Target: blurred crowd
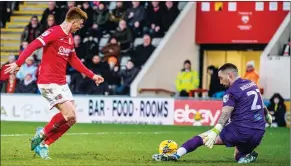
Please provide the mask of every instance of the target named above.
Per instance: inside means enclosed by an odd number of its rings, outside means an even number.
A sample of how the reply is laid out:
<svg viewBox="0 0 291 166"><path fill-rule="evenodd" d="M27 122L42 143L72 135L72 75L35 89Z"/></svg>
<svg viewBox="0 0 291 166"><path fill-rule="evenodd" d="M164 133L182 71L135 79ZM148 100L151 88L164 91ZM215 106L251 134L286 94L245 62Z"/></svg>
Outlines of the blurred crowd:
<svg viewBox="0 0 291 166"><path fill-rule="evenodd" d="M153 39L161 39L165 34L173 23L180 12L178 8L178 2L174 2L170 1L162 2L153 1L153 2L126 1L113 3L109 1L102 2L100 1L89 2L85 1L73 2L66 2L58 1L56 2L48 2L48 8L44 11L40 20L37 16L33 16L21 35L21 42L19 54L35 39L47 29L63 22L67 12L70 8L76 6L83 9L87 13L88 17L82 29L74 34L74 39L75 49L78 56L85 65L95 73L101 75L105 78L105 82L99 86L95 86L93 82L86 78L83 74L79 73L68 64L67 71L67 81L73 93L78 94L92 94L115 95L113 94L125 95L129 94L130 84L156 48L152 43ZM16 75L11 75L7 81L1 81L2 87L2 92L11 93L39 93L36 87L36 83L38 75L38 66L41 60L42 54L42 50L38 50L30 57L29 57ZM15 61L17 56L10 56L7 63L11 63ZM138 44L134 44L139 40Z"/></svg>
<svg viewBox="0 0 291 166"><path fill-rule="evenodd" d="M13 11L16 10L18 10L19 4L22 2L16 1L0 1L0 13L1 17L0 24L0 28L6 27L5 26L7 21L8 23L9 21Z"/></svg>
<svg viewBox="0 0 291 166"><path fill-rule="evenodd" d="M176 82L175 83L177 92L178 92L180 97L185 97L190 96L191 90L194 90L199 88L199 82L200 84L199 76L198 72L191 68L191 62L188 60L184 60L184 65L180 72L178 74L176 78ZM207 73L209 74L210 78L207 96L211 98L222 99L223 96L226 89L223 85L220 84L220 81L218 75L218 67L217 67L213 65L209 65L207 68ZM255 83L259 86L259 75L256 71L255 69L255 65L254 61L250 61L246 63L245 73L242 78L250 80Z"/></svg>

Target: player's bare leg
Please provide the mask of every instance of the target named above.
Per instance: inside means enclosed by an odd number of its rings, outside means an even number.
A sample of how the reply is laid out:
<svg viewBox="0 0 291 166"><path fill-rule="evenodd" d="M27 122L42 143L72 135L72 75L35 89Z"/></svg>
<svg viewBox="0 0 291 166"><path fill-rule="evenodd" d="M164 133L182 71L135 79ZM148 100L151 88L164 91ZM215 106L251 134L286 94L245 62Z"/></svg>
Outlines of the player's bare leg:
<svg viewBox="0 0 291 166"><path fill-rule="evenodd" d="M36 135L34 137L31 142L31 149L35 151L40 157L45 159L49 159L48 152L48 145L46 144L40 143L47 138L49 138L48 136L54 133L60 129L60 128L63 129L60 135L60 136L55 137L55 140L65 133L70 127L70 126L66 124L73 124L76 122L75 105L70 101L66 101L63 103L57 104L56 107L60 112L61 113L56 114L48 124L41 131L37 131Z"/></svg>

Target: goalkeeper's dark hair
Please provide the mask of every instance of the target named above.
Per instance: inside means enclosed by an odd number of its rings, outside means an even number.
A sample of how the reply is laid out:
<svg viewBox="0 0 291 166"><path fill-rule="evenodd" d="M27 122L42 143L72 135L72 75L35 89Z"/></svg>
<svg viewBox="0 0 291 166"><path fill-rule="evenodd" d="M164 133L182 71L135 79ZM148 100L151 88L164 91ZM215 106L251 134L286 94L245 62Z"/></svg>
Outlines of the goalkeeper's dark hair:
<svg viewBox="0 0 291 166"><path fill-rule="evenodd" d="M218 69L218 71L221 71L230 70L237 73L238 71L237 67L233 64L231 63L227 63L225 64Z"/></svg>

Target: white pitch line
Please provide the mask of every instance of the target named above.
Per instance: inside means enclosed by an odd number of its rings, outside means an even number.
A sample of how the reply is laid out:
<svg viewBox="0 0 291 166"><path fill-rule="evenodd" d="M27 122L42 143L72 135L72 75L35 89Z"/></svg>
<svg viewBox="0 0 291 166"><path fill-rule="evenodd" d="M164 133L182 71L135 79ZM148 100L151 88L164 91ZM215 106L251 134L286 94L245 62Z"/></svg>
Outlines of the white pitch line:
<svg viewBox="0 0 291 166"><path fill-rule="evenodd" d="M166 132L160 131L162 132L105 132L89 133L66 133L65 135L77 136L86 135L108 135L113 134L122 135L139 134L157 134L155 135L161 134L172 133L174 132ZM1 137L21 137L28 136L32 136L35 134L1 134Z"/></svg>

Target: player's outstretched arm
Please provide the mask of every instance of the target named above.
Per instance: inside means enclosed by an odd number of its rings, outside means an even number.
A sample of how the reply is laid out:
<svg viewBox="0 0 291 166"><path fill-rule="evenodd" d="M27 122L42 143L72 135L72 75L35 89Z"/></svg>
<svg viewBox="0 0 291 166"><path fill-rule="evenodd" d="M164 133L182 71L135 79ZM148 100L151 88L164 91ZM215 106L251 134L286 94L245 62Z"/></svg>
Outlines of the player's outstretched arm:
<svg viewBox="0 0 291 166"><path fill-rule="evenodd" d="M60 34L53 30L55 29L53 28L46 30L43 34L30 43L24 51L22 52L17 61L8 65L7 64L8 68L5 71L5 73L12 73L19 69L19 68L32 53L36 50L48 44L53 42L59 38L60 36Z"/></svg>
<svg viewBox="0 0 291 166"><path fill-rule="evenodd" d="M24 50L20 55L17 61L13 63L6 65L8 66L5 71L5 73L12 73L17 72L15 71L19 69L19 68L32 53L36 50L42 47L43 46L41 42L38 40L36 39L28 45L26 49L24 49Z"/></svg>
<svg viewBox="0 0 291 166"><path fill-rule="evenodd" d="M104 81L103 77L96 75L83 64L81 60L77 57L75 50L73 53L72 51L72 55L69 58L69 62L71 66L75 68L75 69L81 73L85 74L88 77L95 81L96 84L98 85Z"/></svg>
<svg viewBox="0 0 291 166"><path fill-rule="evenodd" d="M204 137L205 145L210 148L212 148L215 142L216 138L222 130L225 125L229 119L234 109L234 107L230 106L224 106L222 109L222 113L217 123L214 128L213 128L208 132L207 133Z"/></svg>

